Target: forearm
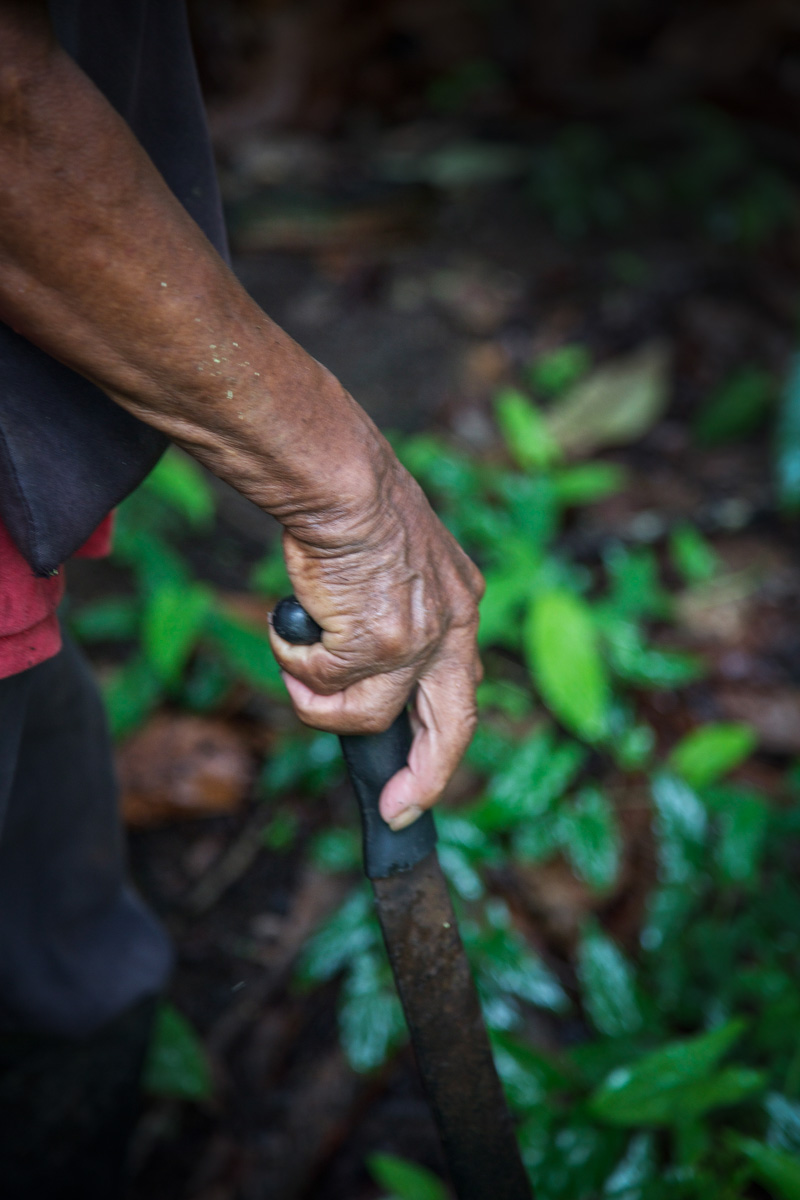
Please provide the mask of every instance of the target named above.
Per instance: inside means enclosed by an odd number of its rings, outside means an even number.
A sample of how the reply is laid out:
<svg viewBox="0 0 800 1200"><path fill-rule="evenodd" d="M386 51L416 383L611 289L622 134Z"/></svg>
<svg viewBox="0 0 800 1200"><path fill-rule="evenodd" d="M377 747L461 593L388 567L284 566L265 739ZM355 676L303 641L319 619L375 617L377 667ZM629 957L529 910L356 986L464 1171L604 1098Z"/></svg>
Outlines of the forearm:
<svg viewBox="0 0 800 1200"><path fill-rule="evenodd" d="M322 522L335 537L338 514L346 526L355 512L366 513L393 461L375 427L330 374L260 311L175 199L119 117L74 64L25 13L15 22L1 4L0 58L0 316L26 337L94 382L120 404L167 434L301 537L308 526L319 541Z"/></svg>

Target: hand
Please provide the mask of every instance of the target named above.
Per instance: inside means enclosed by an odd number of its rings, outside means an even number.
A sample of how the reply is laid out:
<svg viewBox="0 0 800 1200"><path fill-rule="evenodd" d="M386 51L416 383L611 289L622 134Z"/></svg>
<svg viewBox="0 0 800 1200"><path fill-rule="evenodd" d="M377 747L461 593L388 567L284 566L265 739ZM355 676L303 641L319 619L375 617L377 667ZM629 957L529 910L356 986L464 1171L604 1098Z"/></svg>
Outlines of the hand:
<svg viewBox="0 0 800 1200"><path fill-rule="evenodd" d="M476 644L479 600L484 590L480 573L432 511L419 486L388 451L377 494L337 530L336 538L284 532L284 552L295 595L323 629L322 642L311 646L291 646L271 631L271 643L299 718L311 726L340 734L381 732L390 725L411 696L411 719L414 735L407 766L386 783L380 802L381 814L394 830L406 827L437 800L464 753L476 726L475 689L482 675Z"/></svg>

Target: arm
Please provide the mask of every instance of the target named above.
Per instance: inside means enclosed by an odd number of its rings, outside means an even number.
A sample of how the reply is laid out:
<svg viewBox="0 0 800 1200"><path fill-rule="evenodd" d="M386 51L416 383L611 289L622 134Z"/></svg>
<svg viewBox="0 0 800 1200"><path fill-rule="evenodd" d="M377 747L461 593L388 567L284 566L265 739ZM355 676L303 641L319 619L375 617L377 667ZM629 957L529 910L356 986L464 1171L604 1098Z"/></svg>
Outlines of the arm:
<svg viewBox="0 0 800 1200"><path fill-rule="evenodd" d="M121 119L51 36L44 3L0 0L0 318L65 364L89 378L119 404L159 429L282 523L287 566L298 598L325 631L321 645L295 648L271 637L297 712L306 723L340 733L377 731L392 722L415 684L415 736L408 767L387 784L380 806L385 819L401 826L435 801L469 741L475 722L474 694L480 668L475 647L480 575L437 519L374 425L330 373L301 349L254 304L171 193Z"/></svg>

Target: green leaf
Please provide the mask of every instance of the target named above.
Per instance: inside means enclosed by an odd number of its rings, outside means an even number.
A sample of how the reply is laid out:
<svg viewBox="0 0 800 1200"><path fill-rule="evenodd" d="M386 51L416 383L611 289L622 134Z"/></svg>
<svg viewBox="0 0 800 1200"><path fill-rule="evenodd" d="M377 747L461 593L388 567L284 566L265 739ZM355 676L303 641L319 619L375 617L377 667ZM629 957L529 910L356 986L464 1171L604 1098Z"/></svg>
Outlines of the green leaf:
<svg viewBox="0 0 800 1200"><path fill-rule="evenodd" d="M550 729L542 729L535 732L515 747L504 749L503 760L496 765L486 797L473 808L470 815L473 822L482 830L490 832L508 829L536 818L545 812L573 781L585 760L586 750L573 741L557 741Z"/></svg>
<svg viewBox="0 0 800 1200"><path fill-rule="evenodd" d="M699 1081L685 1088L682 1101L682 1121L691 1121L716 1108L734 1105L763 1090L767 1081L766 1073L742 1067L733 1066L722 1070L706 1079Z"/></svg>
<svg viewBox="0 0 800 1200"><path fill-rule="evenodd" d="M269 799L296 790L308 795L318 795L338 782L345 775L339 740L335 734L321 731L304 731L298 734L284 734L272 749L265 763L259 782L260 791Z"/></svg>
<svg viewBox="0 0 800 1200"><path fill-rule="evenodd" d="M389 967L381 948L380 952L362 953L356 957L346 978L341 992L339 1010L339 1027L342 1046L353 1069L359 1072L368 1072L379 1067L406 1036L406 1027L401 1005L395 991Z"/></svg>
<svg viewBox="0 0 800 1200"><path fill-rule="evenodd" d="M581 506L591 504L623 490L628 477L624 468L616 464L597 461L563 469L555 473L552 481L556 498L563 506Z"/></svg>
<svg viewBox="0 0 800 1200"><path fill-rule="evenodd" d="M800 1158L750 1138L730 1134L729 1143L745 1156L751 1165L756 1178L780 1200L800 1200Z"/></svg>
<svg viewBox="0 0 800 1200"><path fill-rule="evenodd" d="M623 681L639 687L658 689L674 689L695 681L703 675L705 667L697 657L687 654L660 650L647 646L638 628L631 621L615 619L605 612L602 619L602 631L612 671Z"/></svg>
<svg viewBox="0 0 800 1200"><path fill-rule="evenodd" d="M667 351L661 343L651 343L625 357L600 367L563 396L548 414L547 425L552 438L567 454L585 456L603 446L622 445L637 440L653 426L665 409L667 400Z"/></svg>
<svg viewBox="0 0 800 1200"><path fill-rule="evenodd" d="M271 549L267 556L254 566L251 573L249 583L251 588L271 598L279 598L291 594L293 589L287 571L280 543L276 543Z"/></svg>
<svg viewBox="0 0 800 1200"><path fill-rule="evenodd" d="M380 934L371 899L366 889L362 887L352 893L337 911L313 936L303 949L296 970L296 977L300 983L306 986L333 978L346 966L377 947L380 943Z"/></svg>
<svg viewBox="0 0 800 1200"><path fill-rule="evenodd" d="M392 1200L447 1200L448 1192L441 1180L427 1169L391 1154L371 1154L367 1159L368 1168L375 1182L392 1194Z"/></svg>
<svg viewBox="0 0 800 1200"><path fill-rule="evenodd" d="M528 1042L520 1037L504 1032L495 1032L490 1037L496 1066L509 1102L515 1111L522 1113L546 1101L549 1096L564 1090L572 1081L557 1065Z"/></svg>
<svg viewBox="0 0 800 1200"><path fill-rule="evenodd" d="M523 550L518 547L505 557L501 566L485 571L486 590L480 606L480 621L478 639L480 647L496 645L515 650L520 646L523 615L541 566L541 557L528 547Z"/></svg>
<svg viewBox="0 0 800 1200"><path fill-rule="evenodd" d="M103 694L111 732L116 739L131 733L140 725L160 701L162 694L161 685L150 664L142 657L134 656L103 683Z"/></svg>
<svg viewBox="0 0 800 1200"><path fill-rule="evenodd" d="M534 596L529 608L524 631L525 654L530 672L543 700L558 719L570 730L590 743L599 741L607 731L610 690L592 611L584 601L564 589L553 589Z"/></svg>
<svg viewBox="0 0 800 1200"><path fill-rule="evenodd" d="M704 799L707 807L715 814L719 832L714 851L716 861L724 878L733 883L752 883L756 880L764 847L770 816L769 806L758 793L731 785L723 786L705 790Z"/></svg>
<svg viewBox="0 0 800 1200"><path fill-rule="evenodd" d="M82 605L77 612L70 612L69 623L73 635L82 642L92 642L110 640L126 640L135 637L138 629L140 608L138 600L132 597L119 596Z"/></svg>
<svg viewBox="0 0 800 1200"><path fill-rule="evenodd" d="M595 1028L610 1037L618 1037L636 1032L642 1027L643 1018L636 990L633 968L611 938L596 926L589 926L581 939L578 954L578 973L581 984L584 1004Z"/></svg>
<svg viewBox="0 0 800 1200"><path fill-rule="evenodd" d="M707 833L707 815L704 807L692 789L684 781L666 773L657 776L652 783L652 792L657 812L656 830L658 837L658 849L662 873L665 880L672 883L687 882L697 873Z"/></svg>
<svg viewBox="0 0 800 1200"><path fill-rule="evenodd" d="M165 582L147 597L143 615L141 639L145 655L159 680L168 687L177 681L199 639L212 603L212 591L203 584L197 583L184 586Z"/></svg>
<svg viewBox="0 0 800 1200"><path fill-rule="evenodd" d="M614 809L600 789L592 786L581 790L572 802L562 805L560 812L560 838L566 853L576 873L592 887L602 891L610 888L616 880L619 867L620 839Z"/></svg>
<svg viewBox="0 0 800 1200"><path fill-rule="evenodd" d="M769 373L759 367L750 365L740 368L724 382L710 397L693 422L693 431L696 442L702 447L709 447L744 438L753 433L764 423L774 399L775 383Z"/></svg>
<svg viewBox="0 0 800 1200"><path fill-rule="evenodd" d="M800 509L800 353L796 353L792 358L783 388L776 430L775 451L775 465L776 481L779 503L791 513Z"/></svg>
<svg viewBox="0 0 800 1200"><path fill-rule="evenodd" d="M159 1007L144 1069L143 1089L151 1095L183 1100L202 1101L210 1099L213 1093L211 1068L203 1044L185 1017L172 1004L162 1003Z"/></svg>
<svg viewBox="0 0 800 1200"><path fill-rule="evenodd" d="M574 384L587 373L591 365L591 356L588 348L579 343L571 343L556 348L537 357L525 370L532 387L548 396L556 396Z"/></svg>
<svg viewBox="0 0 800 1200"><path fill-rule="evenodd" d="M732 1020L714 1031L689 1039L670 1043L626 1066L615 1069L589 1099L589 1110L596 1118L615 1125L641 1126L678 1125L683 1119L683 1103L688 1088L711 1077L720 1060L742 1034L746 1024L741 1020Z"/></svg>
<svg viewBox="0 0 800 1200"><path fill-rule="evenodd" d="M264 630L229 614L222 606L218 606L208 614L205 629L207 635L230 668L240 677L253 686L284 700L286 694L277 663L273 656L267 634Z"/></svg>
<svg viewBox="0 0 800 1200"><path fill-rule="evenodd" d="M524 469L543 469L555 462L560 455L558 443L549 433L546 420L533 402L517 390L508 388L501 391L495 399L495 411L500 429L509 451L517 464Z"/></svg>
<svg viewBox="0 0 800 1200"><path fill-rule="evenodd" d="M719 567L719 558L707 541L693 525L684 523L673 530L670 536L670 553L673 564L687 584L696 584L706 582L714 576Z"/></svg>
<svg viewBox="0 0 800 1200"><path fill-rule="evenodd" d="M355 829L333 828L321 831L313 840L310 849L311 859L319 869L334 873L356 870L361 864L361 840Z"/></svg>
<svg viewBox="0 0 800 1200"><path fill-rule="evenodd" d="M647 616L662 618L670 615L670 599L660 582L658 561L654 552L649 548L630 549L617 544L611 547L605 555L605 563L610 582L609 606L613 619Z"/></svg>
<svg viewBox="0 0 800 1200"><path fill-rule="evenodd" d="M687 734L673 749L668 760L672 769L694 788L701 788L707 786L738 766L752 753L757 742L757 735L751 727L743 724L719 723L701 726Z"/></svg>
<svg viewBox="0 0 800 1200"><path fill-rule="evenodd" d="M647 1187L652 1182L657 1168L653 1133L641 1133L632 1137L622 1158L607 1179L602 1194L610 1200L647 1200Z"/></svg>
<svg viewBox="0 0 800 1200"><path fill-rule="evenodd" d="M570 1002L556 977L530 948L513 926L507 905L495 900L485 905L486 924L478 930L465 925L462 931L470 957L475 967L479 989L484 1000L500 995L512 996L538 1007L555 1012L569 1011Z"/></svg>
<svg viewBox="0 0 800 1200"><path fill-rule="evenodd" d="M147 478L143 486L148 491L158 496L179 512L194 526L200 528L209 526L215 513L215 503L212 490L201 468L191 458L172 447L162 458Z"/></svg>
<svg viewBox="0 0 800 1200"><path fill-rule="evenodd" d="M800 1158L800 1102L773 1091L765 1099L764 1106L769 1118L766 1139L771 1147L784 1151Z"/></svg>

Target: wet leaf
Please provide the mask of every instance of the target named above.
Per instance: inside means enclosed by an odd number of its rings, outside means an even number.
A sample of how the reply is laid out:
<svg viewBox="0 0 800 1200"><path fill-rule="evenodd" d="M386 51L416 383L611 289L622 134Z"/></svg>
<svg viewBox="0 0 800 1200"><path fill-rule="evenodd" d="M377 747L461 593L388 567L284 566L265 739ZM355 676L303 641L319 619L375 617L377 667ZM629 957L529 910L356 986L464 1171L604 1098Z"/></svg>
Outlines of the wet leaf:
<svg viewBox="0 0 800 1200"><path fill-rule="evenodd" d="M573 455L586 455L604 446L623 445L638 439L653 426L666 407L668 354L662 343L650 343L630 355L600 367L561 398L548 415L547 426L555 442L566 452Z"/></svg>
<svg viewBox="0 0 800 1200"><path fill-rule="evenodd" d="M557 798L563 794L578 772L586 757L586 751L575 742L556 739L550 729L537 731L515 747L506 751L497 765L485 799L472 808L471 818L480 829L489 832L511 828L523 821L528 821L542 815Z"/></svg>
<svg viewBox="0 0 800 1200"><path fill-rule="evenodd" d="M544 701L557 718L571 731L589 742L599 741L607 731L610 691L605 666L600 653L597 631L592 612L587 604L570 591L553 589L534 596L528 611L524 633L525 655L533 679Z"/></svg>
<svg viewBox="0 0 800 1200"><path fill-rule="evenodd" d="M69 624L74 637L83 642L127 640L136 635L139 623L140 605L134 597L119 596L82 605L78 611L69 613Z"/></svg>
<svg viewBox="0 0 800 1200"><path fill-rule="evenodd" d="M201 635L213 598L211 589L200 583L181 585L164 583L147 597L142 620L141 642L147 659L160 681L166 686L174 684L178 679Z"/></svg>
<svg viewBox="0 0 800 1200"><path fill-rule="evenodd" d="M554 474L552 483L557 500L564 506L579 506L591 504L619 492L624 488L627 478L624 468L612 463L598 462L591 462L563 469Z"/></svg>
<svg viewBox="0 0 800 1200"><path fill-rule="evenodd" d="M143 1081L144 1090L151 1095L182 1100L203 1101L211 1098L213 1091L211 1068L202 1042L186 1018L172 1004L162 1003L159 1007L144 1070Z"/></svg>
<svg viewBox="0 0 800 1200"><path fill-rule="evenodd" d="M617 1125L643 1126L680 1124L683 1119L683 1105L688 1089L712 1076L719 1061L743 1033L745 1022L734 1020L712 1032L690 1039L672 1042L631 1064L615 1069L589 1100L589 1111L599 1119Z"/></svg>
<svg viewBox="0 0 800 1200"><path fill-rule="evenodd" d="M647 1200L648 1195L647 1188L657 1171L654 1138L651 1133L640 1133L631 1138L624 1155L607 1179L602 1194L610 1200Z"/></svg>
<svg viewBox="0 0 800 1200"><path fill-rule="evenodd" d="M581 790L573 801L563 804L559 813L559 836L570 862L578 875L592 887L601 890L609 889L617 879L620 854L620 839L614 810L605 795L597 787L588 787Z"/></svg>
<svg viewBox="0 0 800 1200"><path fill-rule="evenodd" d="M704 794L705 803L715 815L719 831L714 848L715 859L724 878L734 883L753 883L757 878L765 843L770 814L768 805L762 797L751 790L728 785L706 790Z"/></svg>
<svg viewBox="0 0 800 1200"><path fill-rule="evenodd" d="M729 1142L747 1158L752 1167L755 1177L779 1200L800 1200L800 1159L786 1152L753 1139L731 1135Z"/></svg>
<svg viewBox="0 0 800 1200"><path fill-rule="evenodd" d="M693 525L686 523L675 527L670 536L670 554L673 564L687 584L696 584L706 582L714 576L719 567L719 558L706 540Z"/></svg>
<svg viewBox="0 0 800 1200"><path fill-rule="evenodd" d="M682 1122L695 1120L711 1110L736 1104L763 1090L767 1081L767 1076L764 1072L733 1066L722 1070L706 1079L698 1081L685 1089L682 1100Z"/></svg>
<svg viewBox="0 0 800 1200"><path fill-rule="evenodd" d="M353 893L329 920L314 935L304 949L295 974L299 982L306 985L331 979L345 967L356 961L360 956L374 949L380 942L380 934L370 895L364 886Z"/></svg>
<svg viewBox="0 0 800 1200"><path fill-rule="evenodd" d="M766 1098L764 1104L769 1120L766 1136L767 1143L772 1147L786 1152L800 1158L800 1102L773 1091Z"/></svg>
<svg viewBox="0 0 800 1200"><path fill-rule="evenodd" d="M590 926L584 933L578 950L578 972L581 983L584 1005L596 1029L610 1037L618 1037L636 1032L642 1027L643 1019L637 994L633 968L611 938L597 926Z"/></svg>
<svg viewBox="0 0 800 1200"><path fill-rule="evenodd" d="M742 763L754 750L757 740L754 730L746 724L718 723L701 726L687 734L672 751L668 759L671 769L693 787L702 788L709 785Z"/></svg>
<svg viewBox="0 0 800 1200"><path fill-rule="evenodd" d="M540 355L527 367L526 374L532 386L538 391L548 396L557 396L573 385L586 374L591 365L591 355L587 347L579 343L571 343L556 348Z"/></svg>
<svg viewBox="0 0 800 1200"><path fill-rule="evenodd" d="M705 843L707 827L707 815L704 806L691 788L684 781L663 772L653 780L652 791L657 813L656 827L659 856L662 874L665 880L674 883L685 882L692 878L697 872Z"/></svg>
<svg viewBox="0 0 800 1200"><path fill-rule="evenodd" d="M518 391L508 388L499 393L495 401L495 411L500 429L509 451L517 464L524 469L539 469L546 468L558 459L560 452L558 443L550 433L545 418L532 401Z"/></svg>
<svg viewBox="0 0 800 1200"><path fill-rule="evenodd" d="M284 735L272 750L264 766L259 782L260 789L266 798L271 799L295 790L314 796L333 786L345 775L339 740L335 734L321 731L304 731L296 735L290 734Z"/></svg>
<svg viewBox="0 0 800 1200"><path fill-rule="evenodd" d="M447 1200L449 1194L441 1180L430 1171L418 1165L390 1154L372 1154L366 1159L369 1171L376 1183L391 1193L391 1200Z"/></svg>
<svg viewBox="0 0 800 1200"><path fill-rule="evenodd" d="M648 646L639 630L631 621L615 619L608 614L603 614L602 631L608 654L611 669L622 681L642 688L663 689L674 689L695 681L704 674L705 669L701 661L695 656L678 652L664 651Z"/></svg>
<svg viewBox="0 0 800 1200"><path fill-rule="evenodd" d="M144 486L146 490L156 495L182 514L190 524L198 528L209 527L215 512L215 503L212 490L202 468L187 455L174 448L170 448L146 479Z"/></svg>
<svg viewBox="0 0 800 1200"><path fill-rule="evenodd" d="M531 951L523 939L513 927L508 909L502 902L494 901L484 909L488 920L483 928L476 930L464 925L462 933L475 969L482 998L486 1001L499 994L510 995L538 1007L557 1012L568 1011L570 1003L559 981L536 954Z"/></svg>
<svg viewBox="0 0 800 1200"><path fill-rule="evenodd" d="M382 952L361 953L354 960L343 985L339 1007L339 1027L342 1046L353 1069L359 1072L368 1072L380 1066L406 1036L406 1027L401 1005L394 988L389 967Z"/></svg>
<svg viewBox="0 0 800 1200"><path fill-rule="evenodd" d="M781 505L792 513L800 509L800 353L796 353L791 361L782 391L775 437L775 469L778 498Z"/></svg>
<svg viewBox="0 0 800 1200"><path fill-rule="evenodd" d="M524 1112L546 1100L548 1096L562 1090L570 1084L571 1080L558 1066L526 1041L509 1033L498 1032L492 1034L491 1039L495 1062L506 1094L512 1107L519 1112Z"/></svg>
<svg viewBox="0 0 800 1200"><path fill-rule="evenodd" d="M276 697L285 698L286 694L277 663L272 654L266 630L229 614L220 604L209 613L206 623L206 634L231 669L242 679Z"/></svg>
<svg viewBox="0 0 800 1200"><path fill-rule="evenodd" d="M103 688L104 699L111 732L115 738L126 736L139 726L159 703L162 693L160 683L151 666L143 657L136 655L105 681Z"/></svg>

